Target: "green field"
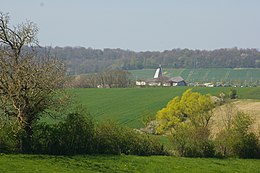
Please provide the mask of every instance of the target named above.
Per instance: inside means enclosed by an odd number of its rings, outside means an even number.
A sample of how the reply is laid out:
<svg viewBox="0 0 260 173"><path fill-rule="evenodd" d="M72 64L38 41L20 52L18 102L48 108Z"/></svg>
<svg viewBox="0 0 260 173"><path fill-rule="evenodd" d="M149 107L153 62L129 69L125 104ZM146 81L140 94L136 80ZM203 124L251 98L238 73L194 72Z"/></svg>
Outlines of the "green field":
<svg viewBox="0 0 260 173"><path fill-rule="evenodd" d="M163 69L164 74L171 77L178 76L182 76L186 81L191 82L212 82L223 81L227 82L234 81L240 81L244 83L245 84L258 82L260 79L260 68L254 68L250 69L244 68L233 68L235 69L227 68L205 68L201 69ZM152 78L155 72L155 69L145 69L143 70L130 70L130 71L134 76L137 79L141 79Z"/></svg>
<svg viewBox="0 0 260 173"><path fill-rule="evenodd" d="M99 172L109 172L113 173L120 172L145 172L149 173L168 172L175 172L182 173L189 172L193 173L205 172L209 173L213 172L238 173L260 173L260 160L234 159L221 159L191 158L184 158L165 156L152 156L148 157L134 156L66 156L68 157L60 156L36 155L20 155L0 155L0 173L12 173L16 172L23 173L75 173L73 172L80 173L86 172L90 173Z"/></svg>
<svg viewBox="0 0 260 173"><path fill-rule="evenodd" d="M166 105L172 98L176 96L180 96L188 87L179 87L163 88L159 87L157 88L137 88L115 89L70 89L69 91L75 98L76 104L80 104L88 110L95 119L104 121L110 119L117 121L122 124L126 125L130 127L137 128L142 127L141 120L144 112L150 112L154 116L157 111L166 106ZM239 98L246 99L260 99L260 87L256 87L252 88L237 88ZM197 91L205 94L209 93L213 95L216 95L222 92L228 92L231 88L221 87L210 88L202 87L195 87L192 91Z"/></svg>

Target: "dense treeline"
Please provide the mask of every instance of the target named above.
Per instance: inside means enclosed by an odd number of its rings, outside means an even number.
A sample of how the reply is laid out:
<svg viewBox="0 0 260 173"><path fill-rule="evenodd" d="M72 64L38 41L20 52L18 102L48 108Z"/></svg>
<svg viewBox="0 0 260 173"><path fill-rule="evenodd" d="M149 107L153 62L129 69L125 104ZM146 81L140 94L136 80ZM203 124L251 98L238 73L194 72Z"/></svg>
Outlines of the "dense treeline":
<svg viewBox="0 0 260 173"><path fill-rule="evenodd" d="M79 47L57 47L53 48L49 47L44 50L50 53L56 57L66 61L67 63L70 74L80 74L115 69L128 70L148 68L156 68L160 63L165 68L209 68L213 67L232 68L260 68L260 53L258 49L238 49L240 48L219 49L210 51L208 50L199 50L179 49L167 50L162 52L156 51L137 52L119 49L103 49L105 50ZM41 50L42 54L47 52Z"/></svg>

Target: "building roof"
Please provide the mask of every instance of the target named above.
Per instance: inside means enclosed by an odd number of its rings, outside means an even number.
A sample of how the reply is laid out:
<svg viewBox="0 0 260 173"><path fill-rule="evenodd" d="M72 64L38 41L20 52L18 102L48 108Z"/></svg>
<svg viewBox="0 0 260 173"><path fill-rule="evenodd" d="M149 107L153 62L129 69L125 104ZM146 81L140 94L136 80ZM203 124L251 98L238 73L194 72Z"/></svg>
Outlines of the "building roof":
<svg viewBox="0 0 260 173"><path fill-rule="evenodd" d="M183 81L185 80L181 77L180 76L176 77L172 77L162 76L163 77L148 79L145 81L150 82L169 82L178 83Z"/></svg>
<svg viewBox="0 0 260 173"><path fill-rule="evenodd" d="M150 83L162 83L160 82L167 83L176 83L185 82L183 78L181 76L173 77L164 76L163 74L161 65L159 65L159 66L156 70L154 76L154 78L143 80L139 80L137 81L142 81Z"/></svg>
<svg viewBox="0 0 260 173"><path fill-rule="evenodd" d="M185 80L180 76L176 76L178 77L173 77L169 79L171 80L169 81L174 82L176 83L181 82Z"/></svg>

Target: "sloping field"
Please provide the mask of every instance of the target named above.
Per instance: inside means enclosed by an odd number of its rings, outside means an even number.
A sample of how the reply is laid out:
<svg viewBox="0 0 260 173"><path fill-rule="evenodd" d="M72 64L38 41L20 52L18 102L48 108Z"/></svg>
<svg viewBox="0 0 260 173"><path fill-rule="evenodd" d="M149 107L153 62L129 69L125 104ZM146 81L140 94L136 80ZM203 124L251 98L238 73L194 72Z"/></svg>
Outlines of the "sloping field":
<svg viewBox="0 0 260 173"><path fill-rule="evenodd" d="M163 69L164 75L172 77L175 76L182 76L186 81L191 82L206 82L223 81L227 82L234 81L240 81L244 84L253 83L259 82L260 78L260 68L254 68L250 69L246 68L233 68L235 69L227 68L205 68L201 69ZM130 70L130 71L134 76L135 78L139 79L143 79L152 78L154 74L155 70L156 69L144 69L142 70Z"/></svg>
<svg viewBox="0 0 260 173"><path fill-rule="evenodd" d="M260 125L260 101L248 100L240 100L234 103L235 105L238 109L239 110L244 111L244 112L249 114L253 116L255 119L256 124Z"/></svg>
<svg viewBox="0 0 260 173"><path fill-rule="evenodd" d="M141 119L143 113L148 111L155 115L155 112L165 106L169 100L175 96L179 95L187 89L185 88L175 88L175 91L171 88L129 88L125 89L76 89L71 91L75 96L77 102L87 108L88 110L95 119L104 121L110 119L117 121L122 124L137 128L142 126Z"/></svg>
<svg viewBox="0 0 260 173"><path fill-rule="evenodd" d="M53 173L93 173L100 172L115 173L126 172L130 173L134 172L139 173L169 173L173 172L184 173L188 172L193 173L207 172L208 173L246 173L260 173L260 160L249 159L251 160L243 159L217 159L195 158L186 158L166 156L152 156L148 157L134 156L104 156L66 156L68 157L60 156L36 155L0 155L0 173L12 173L16 172L21 173L44 173L48 172Z"/></svg>
<svg viewBox="0 0 260 173"><path fill-rule="evenodd" d="M241 111L242 111L250 115L251 115L254 120L254 123L251 130L256 131L260 128L260 100L249 100L245 99L247 100L238 100L232 103L232 106L226 107L228 106L224 105L216 109L215 109L214 113L213 122L213 132L217 132L221 129L218 127L223 127L223 119L226 119L226 115L228 112Z"/></svg>
<svg viewBox="0 0 260 173"><path fill-rule="evenodd" d="M135 128L139 128L143 126L141 122L142 117L145 112L150 112L151 116L155 116L155 113L162 108L166 106L169 101L176 96L180 96L188 87L175 87L163 88L160 87L156 88L137 88L115 89L72 89L68 91L73 94L75 98L76 105L81 105L87 108L88 110L95 119L104 121L110 119L117 121L122 124ZM239 98L246 99L260 99L260 86L255 88L237 88ZM229 88L224 87L208 88L203 87L201 88L197 87L192 90L205 94L209 93L212 95L217 95L222 92L228 92Z"/></svg>

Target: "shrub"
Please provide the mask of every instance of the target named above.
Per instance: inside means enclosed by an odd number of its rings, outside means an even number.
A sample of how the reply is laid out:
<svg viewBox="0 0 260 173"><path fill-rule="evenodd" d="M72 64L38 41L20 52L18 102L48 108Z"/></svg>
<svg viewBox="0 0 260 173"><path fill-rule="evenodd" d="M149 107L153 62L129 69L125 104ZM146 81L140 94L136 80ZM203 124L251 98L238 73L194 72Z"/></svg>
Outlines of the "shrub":
<svg viewBox="0 0 260 173"><path fill-rule="evenodd" d="M233 88L231 89L230 90L228 94L230 99L236 99L238 97L237 94L237 90Z"/></svg>
<svg viewBox="0 0 260 173"><path fill-rule="evenodd" d="M178 155L188 157L213 157L215 153L213 142L209 140L209 130L205 127L200 127L198 128L193 126L189 123L183 123L181 124L175 128L175 130L172 134L172 141L174 149L176 150Z"/></svg>
<svg viewBox="0 0 260 173"><path fill-rule="evenodd" d="M63 150L64 148L63 153L70 154L92 153L92 145L94 134L94 123L92 119L91 119L89 115L85 116L81 114L77 113L71 113L73 114L69 114L65 120L65 121L60 124L59 125L60 135L59 139L60 139Z"/></svg>
<svg viewBox="0 0 260 173"><path fill-rule="evenodd" d="M252 132L249 131L250 126L253 124L253 120L251 116L245 113L241 112L237 112L224 121L226 121L230 122L217 134L215 141L216 141L216 149L219 154L225 157L234 156L232 157L249 158L259 158L260 151L259 146L259 141L257 137L257 135Z"/></svg>
<svg viewBox="0 0 260 173"><path fill-rule="evenodd" d="M64 121L57 124L50 125L43 123L34 126L33 143L33 152L36 153L46 154L63 155L86 154L122 154L145 155L154 155L165 154L164 149L159 140L153 136L143 135L130 128L120 126L114 122L110 121L96 125L90 117L89 115L85 116L79 113L73 113L68 115Z"/></svg>
<svg viewBox="0 0 260 173"><path fill-rule="evenodd" d="M95 140L96 138L96 149L97 153L102 154L122 154L145 155L160 155L165 154L165 151L158 138L144 134L141 134L132 129L125 127L120 126L114 122L110 121L109 122L103 123L97 126Z"/></svg>
<svg viewBox="0 0 260 173"><path fill-rule="evenodd" d="M121 147L120 145L122 141L122 135L124 134L121 134L122 130L120 127L113 122L111 121L105 123L97 125L95 136L95 148L97 153L104 154L120 154L121 152Z"/></svg>
<svg viewBox="0 0 260 173"><path fill-rule="evenodd" d="M259 150L260 152L258 145L258 140L255 134L254 133L250 133L244 136L238 137L236 138L239 140L235 141L235 142L232 147L234 154L241 158L259 158Z"/></svg>
<svg viewBox="0 0 260 173"><path fill-rule="evenodd" d="M17 137L18 131L18 129L15 121L12 119L2 116L0 116L0 152L7 153L14 152L18 152L18 150L17 146L19 145L19 141Z"/></svg>
<svg viewBox="0 0 260 173"><path fill-rule="evenodd" d="M32 151L35 153L48 154L56 154L60 153L59 150L60 145L59 142L59 136L60 134L58 130L58 126L53 124L54 125L50 125L45 123L40 123L34 126L33 142L32 149Z"/></svg>
<svg viewBox="0 0 260 173"><path fill-rule="evenodd" d="M136 144L134 145L133 152L132 154L144 156L153 155L166 155L167 153L167 152L164 147L156 136L152 136L144 134L137 136Z"/></svg>
<svg viewBox="0 0 260 173"><path fill-rule="evenodd" d="M80 113L71 113L66 117L64 121L58 124L54 125L40 124L35 127L35 132L33 135L33 151L36 153L57 154L61 155L84 154L89 154L93 152L92 145L93 147L94 129L94 123L90 116L85 116Z"/></svg>

